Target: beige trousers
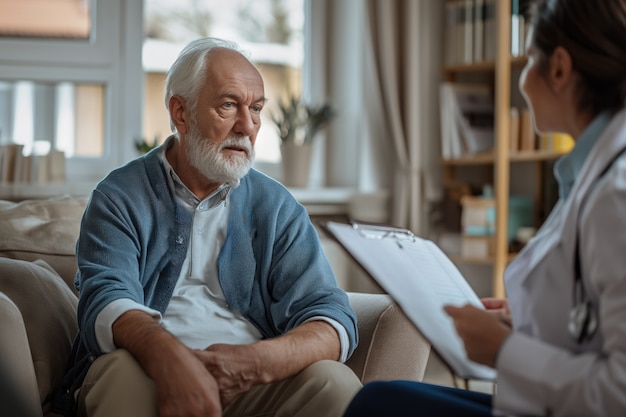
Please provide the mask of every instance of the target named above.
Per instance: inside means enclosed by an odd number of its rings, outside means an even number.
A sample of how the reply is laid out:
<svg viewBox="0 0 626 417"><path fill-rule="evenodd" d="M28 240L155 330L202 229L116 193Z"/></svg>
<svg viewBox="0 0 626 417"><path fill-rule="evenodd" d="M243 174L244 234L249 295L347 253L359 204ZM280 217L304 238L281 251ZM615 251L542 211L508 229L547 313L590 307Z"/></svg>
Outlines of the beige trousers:
<svg viewBox="0 0 626 417"><path fill-rule="evenodd" d="M350 368L336 361L321 361L311 365L296 375L285 380L269 384L256 386L236 399L223 413L223 417L341 417L350 401L362 385ZM87 374L78 398L78 417L157 417L155 385L129 353L121 348L111 353L99 357L91 366Z"/></svg>

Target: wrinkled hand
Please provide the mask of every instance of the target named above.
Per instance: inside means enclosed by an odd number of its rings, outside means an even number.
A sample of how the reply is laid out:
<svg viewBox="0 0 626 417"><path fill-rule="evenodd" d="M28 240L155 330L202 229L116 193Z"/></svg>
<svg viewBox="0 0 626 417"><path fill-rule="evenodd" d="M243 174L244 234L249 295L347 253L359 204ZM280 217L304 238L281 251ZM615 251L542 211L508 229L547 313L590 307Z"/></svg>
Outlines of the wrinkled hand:
<svg viewBox="0 0 626 417"><path fill-rule="evenodd" d="M449 306L445 306L444 309L449 316L453 319L456 330L463 342L468 356L471 360L491 367L495 367L497 355L504 341L511 331L511 327L504 323L494 314L468 304L461 307Z"/></svg>
<svg viewBox="0 0 626 417"><path fill-rule="evenodd" d="M215 344L204 350L194 350L194 354L201 361L205 368L215 379L219 387L222 405L226 407L238 396L258 384L271 382L265 368L267 364L262 358L258 348L258 344L244 345Z"/></svg>
<svg viewBox="0 0 626 417"><path fill-rule="evenodd" d="M489 313L493 315L509 327L512 327L512 320L510 308L507 300L499 298L491 298L490 297L481 299L482 304L486 308Z"/></svg>
<svg viewBox="0 0 626 417"><path fill-rule="evenodd" d="M181 361L176 358L163 359L163 368L160 377L156 381L159 417L195 416L202 417L218 417L222 415L222 407L220 401L219 387L216 381L208 371L203 368L194 355L189 352L190 356Z"/></svg>

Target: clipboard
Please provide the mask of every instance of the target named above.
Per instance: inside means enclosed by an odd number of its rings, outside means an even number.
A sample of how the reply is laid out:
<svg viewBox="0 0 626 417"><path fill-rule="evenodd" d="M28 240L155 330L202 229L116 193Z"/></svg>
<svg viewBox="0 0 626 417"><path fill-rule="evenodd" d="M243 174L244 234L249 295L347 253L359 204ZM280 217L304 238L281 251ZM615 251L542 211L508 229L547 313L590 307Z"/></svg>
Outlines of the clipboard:
<svg viewBox="0 0 626 417"><path fill-rule="evenodd" d="M492 368L472 361L467 357L463 344L454 327L452 319L443 310L443 305L450 304L460 306L469 303L480 308L484 308L479 298L454 264L434 242L416 236L409 230L384 226L354 223L347 224L329 221L320 223L321 228L338 242L371 277L383 288L430 343L432 347L458 378L494 381L496 377L496 371Z"/></svg>

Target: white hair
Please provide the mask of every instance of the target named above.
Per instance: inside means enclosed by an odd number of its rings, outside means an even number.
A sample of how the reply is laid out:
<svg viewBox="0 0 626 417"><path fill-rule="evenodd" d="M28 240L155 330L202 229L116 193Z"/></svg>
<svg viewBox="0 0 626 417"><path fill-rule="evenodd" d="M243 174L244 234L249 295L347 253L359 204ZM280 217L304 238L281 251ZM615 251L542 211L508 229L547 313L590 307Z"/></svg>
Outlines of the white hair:
<svg viewBox="0 0 626 417"><path fill-rule="evenodd" d="M193 41L184 47L171 67L168 72L165 84L165 92L164 96L166 109L169 111L169 102L171 97L175 95L181 96L195 113L196 106L199 94L204 85L209 52L216 48L224 48L235 51L241 54L249 60L247 53L241 49L236 43L216 38L201 38ZM170 126L174 133L176 129L170 115Z"/></svg>

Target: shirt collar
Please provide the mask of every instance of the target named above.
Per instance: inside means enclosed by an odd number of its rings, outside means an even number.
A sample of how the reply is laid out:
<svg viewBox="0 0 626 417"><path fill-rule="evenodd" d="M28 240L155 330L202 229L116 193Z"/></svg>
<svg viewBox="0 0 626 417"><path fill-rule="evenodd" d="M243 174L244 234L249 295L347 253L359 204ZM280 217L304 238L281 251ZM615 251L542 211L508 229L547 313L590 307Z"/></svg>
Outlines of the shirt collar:
<svg viewBox="0 0 626 417"><path fill-rule="evenodd" d="M160 159L167 174L168 189L178 198L190 206L195 208L197 207L203 210L211 209L226 201L231 187L229 184L225 183L220 186L202 201L194 194L187 187L180 179L169 162L166 157L166 151L173 145L176 138L172 135L164 143L159 154Z"/></svg>
<svg viewBox="0 0 626 417"><path fill-rule="evenodd" d="M611 118L610 113L606 112L600 114L592 121L578 138L572 151L558 160L554 167L554 174L559 186L559 197L564 200L568 197L569 193L597 139L609 123Z"/></svg>

